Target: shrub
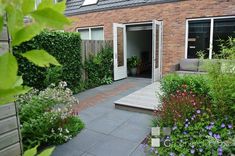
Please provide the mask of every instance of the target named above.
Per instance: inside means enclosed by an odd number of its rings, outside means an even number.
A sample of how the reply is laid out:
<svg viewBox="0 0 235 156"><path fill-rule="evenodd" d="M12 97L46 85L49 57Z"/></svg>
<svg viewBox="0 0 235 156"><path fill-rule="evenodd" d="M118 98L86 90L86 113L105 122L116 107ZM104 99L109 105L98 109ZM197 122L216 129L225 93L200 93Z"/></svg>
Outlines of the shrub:
<svg viewBox="0 0 235 156"><path fill-rule="evenodd" d="M102 49L95 57L95 55L91 55L85 62L84 68L86 72L87 76L86 83L86 87L89 88L98 86L102 84L108 84L112 83L113 65L113 52L111 47L107 46L103 48Z"/></svg>
<svg viewBox="0 0 235 156"><path fill-rule="evenodd" d="M59 66L55 66L57 67L53 67L47 68L45 75L46 74L44 82L45 85L48 86L53 83L57 85L61 80L62 82L62 68Z"/></svg>
<svg viewBox="0 0 235 156"><path fill-rule="evenodd" d="M162 79L161 84L161 90L163 94L163 96L168 97L172 94L173 94L177 91L181 91L181 92L185 90L189 92L192 91L194 94L204 96L208 94L209 90L208 81L206 76L198 75L190 75L180 76L176 74L168 74ZM187 88L183 88L182 86L186 84Z"/></svg>
<svg viewBox="0 0 235 156"><path fill-rule="evenodd" d="M162 105L158 108L157 109L157 114L159 118L160 116L161 122L161 126L173 126L174 123L183 123L186 118L193 112L204 107L206 102L205 98L197 96L194 96L196 95L191 92L193 91L187 92L186 90L182 92L178 90L175 94L171 94L171 96L167 98L163 97L162 101ZM187 88L184 84L183 88Z"/></svg>
<svg viewBox="0 0 235 156"><path fill-rule="evenodd" d="M51 85L51 86L44 90L39 92L34 90L34 91L30 93L20 97L18 101L19 105L19 113L21 124L21 130L23 141L24 148L27 149L31 148L39 144L43 146L46 145L52 145L59 144L63 143L67 141L77 134L84 126L82 122L77 116L73 116L72 105L78 104L77 100L72 96L72 91L66 87L66 82L60 82L59 86L55 86Z"/></svg>
<svg viewBox="0 0 235 156"><path fill-rule="evenodd" d="M23 43L19 46L13 48L13 50L19 64L19 74L23 76L24 82L25 85L33 87L39 89L43 89L47 87L47 83L45 84L44 82L46 78L46 72L47 72L45 68L38 67L29 62L24 58L20 54L26 51L34 49L44 49L56 58L62 65L62 72L61 79L67 82L69 87L73 90L79 84L81 80L81 67L82 67L80 50L81 52L81 41L79 33L63 32L53 32L45 31L40 34L29 41Z"/></svg>

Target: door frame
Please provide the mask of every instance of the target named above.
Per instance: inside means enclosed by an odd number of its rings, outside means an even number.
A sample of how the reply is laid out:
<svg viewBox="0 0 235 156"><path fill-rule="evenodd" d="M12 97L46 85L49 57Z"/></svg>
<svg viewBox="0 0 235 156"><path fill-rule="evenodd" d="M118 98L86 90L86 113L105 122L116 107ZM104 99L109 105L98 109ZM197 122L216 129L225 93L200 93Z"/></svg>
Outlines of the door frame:
<svg viewBox="0 0 235 156"><path fill-rule="evenodd" d="M124 48L126 52L125 54L127 55L127 46L128 43L127 38L127 31L126 26L136 25L152 24L153 26L153 20L151 21L136 22L128 23L122 23L124 24L121 24L125 26L125 31L124 35L126 42L125 40L125 44ZM163 60L163 56L162 58L163 54L163 22L162 20L158 20L156 21L161 22L161 36L159 36L161 39L161 44L160 49L161 47L161 53L158 55L160 56L159 59L160 65L159 63L160 73L160 78L162 78L162 72ZM153 51L153 46L152 48L152 68L151 79L152 83L155 82L154 79L154 66L153 64L154 64L153 60L154 62ZM124 61L127 62L127 56L126 57ZM152 43L153 41L153 33L152 34ZM126 71L127 69L127 64L126 66ZM117 23L112 23L115 24L119 24ZM152 26L152 30L153 32L153 27ZM114 27L112 28L114 29ZM112 31L114 32L114 30ZM114 33L112 34L114 35ZM115 55L114 53L113 55Z"/></svg>

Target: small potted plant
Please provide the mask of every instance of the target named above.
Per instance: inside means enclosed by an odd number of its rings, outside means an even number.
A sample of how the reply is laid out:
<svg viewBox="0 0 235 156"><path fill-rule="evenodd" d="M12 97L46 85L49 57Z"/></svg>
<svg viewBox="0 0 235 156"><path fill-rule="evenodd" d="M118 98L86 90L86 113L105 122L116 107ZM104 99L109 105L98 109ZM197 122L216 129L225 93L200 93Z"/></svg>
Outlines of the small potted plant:
<svg viewBox="0 0 235 156"><path fill-rule="evenodd" d="M127 63L129 71L130 71L131 75L136 75L137 73L137 68L140 63L140 59L136 56L132 56L132 57L127 59Z"/></svg>

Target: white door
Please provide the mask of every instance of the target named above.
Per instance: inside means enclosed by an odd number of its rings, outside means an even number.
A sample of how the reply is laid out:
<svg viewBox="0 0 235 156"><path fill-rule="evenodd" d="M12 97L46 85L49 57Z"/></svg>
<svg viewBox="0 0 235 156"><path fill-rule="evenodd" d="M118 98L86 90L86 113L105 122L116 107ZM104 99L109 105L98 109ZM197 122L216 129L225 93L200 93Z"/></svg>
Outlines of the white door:
<svg viewBox="0 0 235 156"><path fill-rule="evenodd" d="M117 80L122 79L127 77L127 66L126 49L126 29L125 25L121 24L114 23L113 26L113 41L114 59L114 80Z"/></svg>
<svg viewBox="0 0 235 156"><path fill-rule="evenodd" d="M159 81L161 79L162 75L162 36L163 38L162 29L162 25L163 25L161 21L153 20L152 27L152 59L152 82Z"/></svg>

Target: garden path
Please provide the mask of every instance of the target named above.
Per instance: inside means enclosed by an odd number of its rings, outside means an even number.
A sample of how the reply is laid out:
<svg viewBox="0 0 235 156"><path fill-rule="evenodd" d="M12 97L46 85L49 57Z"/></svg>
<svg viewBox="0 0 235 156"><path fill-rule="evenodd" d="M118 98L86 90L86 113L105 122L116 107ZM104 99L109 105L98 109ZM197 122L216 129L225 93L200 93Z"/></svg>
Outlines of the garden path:
<svg viewBox="0 0 235 156"><path fill-rule="evenodd" d="M140 144L144 139L150 132L151 119L151 115L144 114L135 112L131 112L123 110L115 109L113 102L133 92L150 84L152 80L141 78L128 78L123 80L114 82L113 84L101 86L93 89L88 90L75 96L80 100L80 106L76 108L78 113L80 117L85 123L85 128L75 137L68 142L62 145L57 146L54 152L53 151L53 156L140 156L144 155L143 150Z"/></svg>

